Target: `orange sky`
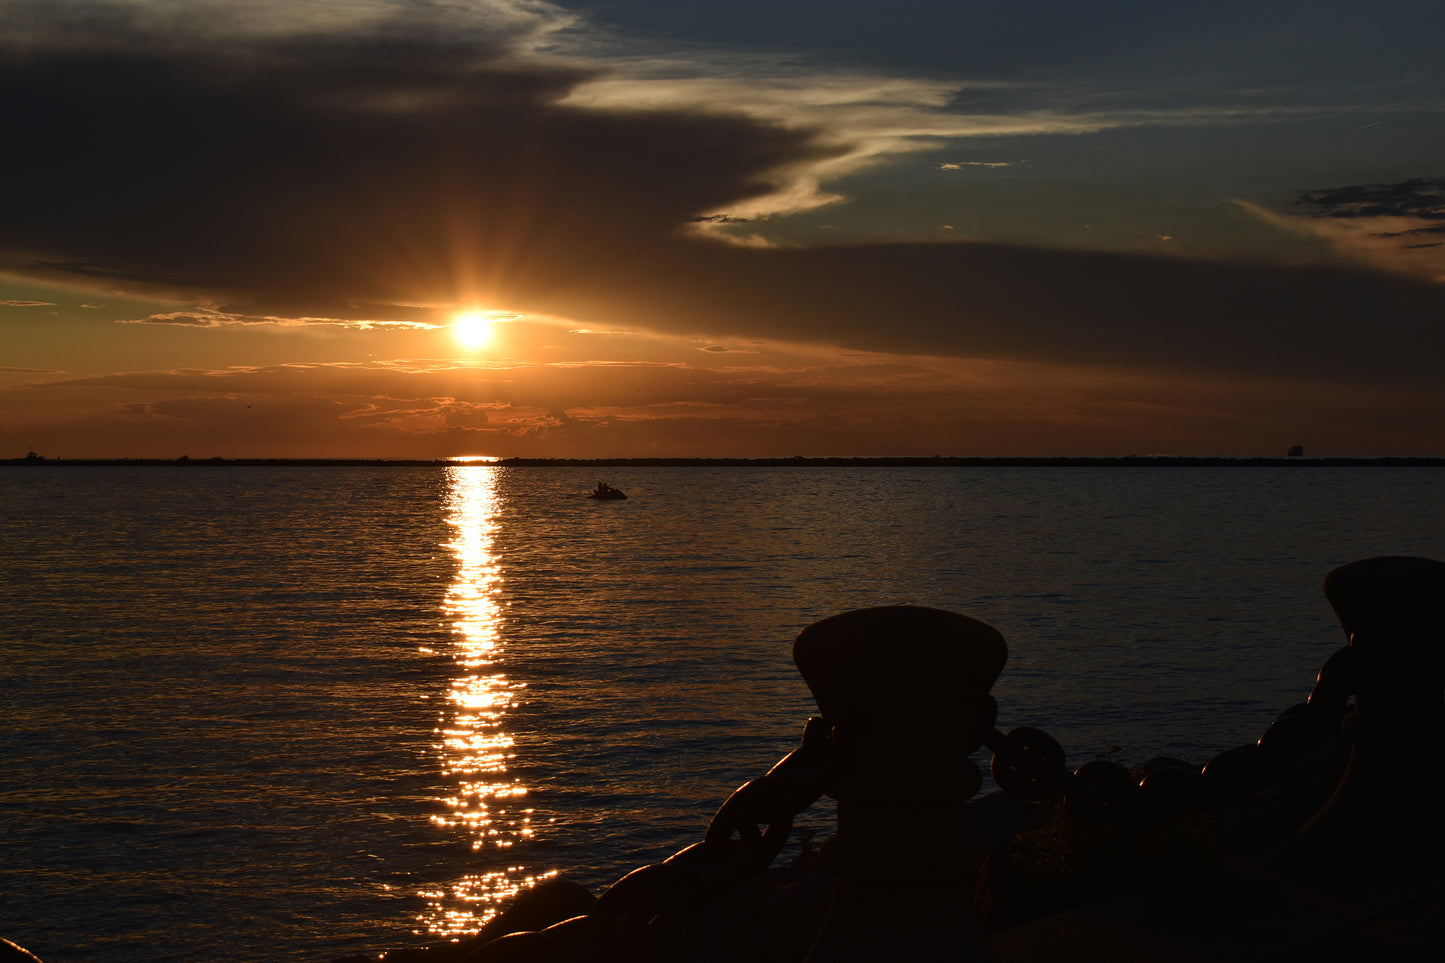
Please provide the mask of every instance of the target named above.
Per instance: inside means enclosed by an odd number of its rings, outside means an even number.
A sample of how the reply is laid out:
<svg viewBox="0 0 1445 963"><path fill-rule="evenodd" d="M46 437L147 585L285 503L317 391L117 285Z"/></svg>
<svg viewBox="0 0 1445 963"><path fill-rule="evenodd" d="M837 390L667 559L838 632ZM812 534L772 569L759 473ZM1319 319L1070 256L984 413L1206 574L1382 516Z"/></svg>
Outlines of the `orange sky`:
<svg viewBox="0 0 1445 963"><path fill-rule="evenodd" d="M864 21L847 45L788 48L705 42L706 23L659 19L646 31L585 3L478 2L419 21L388 0L341 5L74 3L66 17L44 4L0 0L0 101L15 145L0 162L12 192L0 230L0 456L296 457L1223 454L1445 454L1445 334L1443 138L1426 102L1440 89L1435 73L1371 86L1365 68L1339 89L1280 87L1266 100L1241 76L1128 75L1127 60L1051 60L1058 74L1019 79L1027 48L932 61L922 34L913 70L900 66L899 35L880 39L871 63ZM487 342L463 345L453 324L464 309L493 319Z"/></svg>

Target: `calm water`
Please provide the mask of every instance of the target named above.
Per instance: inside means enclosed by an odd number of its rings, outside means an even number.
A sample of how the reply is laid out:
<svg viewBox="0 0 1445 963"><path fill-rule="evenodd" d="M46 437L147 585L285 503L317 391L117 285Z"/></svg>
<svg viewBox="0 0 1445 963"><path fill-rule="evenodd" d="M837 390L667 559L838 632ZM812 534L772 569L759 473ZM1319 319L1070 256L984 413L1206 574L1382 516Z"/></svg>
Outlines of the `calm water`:
<svg viewBox="0 0 1445 963"><path fill-rule="evenodd" d="M994 624L1010 642L1010 662L995 688L1002 726L1039 725L1058 736L1074 766L1113 744L1128 762L1163 753L1198 760L1256 737L1280 710L1306 696L1320 663L1345 640L1319 588L1331 567L1374 554L1445 556L1445 472L1426 468L888 468L608 469L605 478L633 496L625 502L589 502L595 469L476 468L43 468L0 471L0 746L7 776L0 790L0 932L51 962L323 960L473 930L523 885L559 871L599 891L627 871L697 841L719 802L794 746L813 705L788 656L793 635L814 620L860 606L912 602L956 610ZM828 830L824 806L802 828Z"/></svg>

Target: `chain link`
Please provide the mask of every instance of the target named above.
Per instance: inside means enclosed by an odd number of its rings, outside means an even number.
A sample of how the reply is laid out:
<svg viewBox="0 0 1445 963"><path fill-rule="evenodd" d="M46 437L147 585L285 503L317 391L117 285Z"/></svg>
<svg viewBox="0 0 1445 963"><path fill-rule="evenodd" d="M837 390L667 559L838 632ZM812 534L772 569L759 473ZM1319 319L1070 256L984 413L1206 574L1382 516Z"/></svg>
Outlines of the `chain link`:
<svg viewBox="0 0 1445 963"><path fill-rule="evenodd" d="M1025 726L1013 729L1006 735L995 728L985 736L983 744L994 751L990 769L995 781L1004 791L1021 799L1037 799L1057 792L1065 781L1067 772L1064 750L1052 736L1040 729Z"/></svg>
<svg viewBox="0 0 1445 963"><path fill-rule="evenodd" d="M655 941L675 918L710 901L765 870L786 845L795 817L836 785L847 763L834 743L831 724L815 716L807 721L801 744L764 774L738 788L715 813L701 842L688 846L660 863L644 866L622 877L602 894L589 914L531 933L517 933L485 945L470 960L487 961L489 947L498 946L497 960L505 959L528 943L546 947L548 960L588 963L647 958L649 941Z"/></svg>

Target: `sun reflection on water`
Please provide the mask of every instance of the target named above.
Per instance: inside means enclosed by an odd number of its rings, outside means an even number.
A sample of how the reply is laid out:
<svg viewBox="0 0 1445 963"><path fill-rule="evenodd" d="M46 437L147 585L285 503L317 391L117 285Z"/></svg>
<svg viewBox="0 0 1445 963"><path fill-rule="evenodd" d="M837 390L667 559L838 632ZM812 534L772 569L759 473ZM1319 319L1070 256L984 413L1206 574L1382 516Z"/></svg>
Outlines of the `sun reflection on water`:
<svg viewBox="0 0 1445 963"><path fill-rule="evenodd" d="M502 575L493 546L500 504L495 466L470 465L448 467L447 514L454 536L449 544L458 565L444 605L454 636L453 648L456 670L435 734L443 772L454 784L454 793L438 800L442 810L432 821L466 837L476 855L470 871L445 888L421 893L427 907L420 921L432 935L451 936L474 932L518 893L553 873L536 873L502 855L533 833L526 789L507 773L514 743L505 726L506 716L523 684L509 680L504 670L503 620L498 597Z"/></svg>

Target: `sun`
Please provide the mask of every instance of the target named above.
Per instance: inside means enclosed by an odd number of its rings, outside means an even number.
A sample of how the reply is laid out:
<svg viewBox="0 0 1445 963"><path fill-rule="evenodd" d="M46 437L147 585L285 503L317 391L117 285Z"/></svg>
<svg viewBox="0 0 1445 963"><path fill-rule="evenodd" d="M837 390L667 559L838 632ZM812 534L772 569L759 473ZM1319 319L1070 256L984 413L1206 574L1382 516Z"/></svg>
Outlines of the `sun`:
<svg viewBox="0 0 1445 963"><path fill-rule="evenodd" d="M463 348L474 349L487 345L492 339L493 320L486 312L470 310L461 312L453 316L451 325L454 338Z"/></svg>

